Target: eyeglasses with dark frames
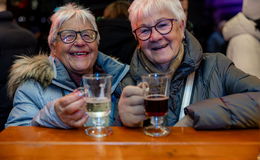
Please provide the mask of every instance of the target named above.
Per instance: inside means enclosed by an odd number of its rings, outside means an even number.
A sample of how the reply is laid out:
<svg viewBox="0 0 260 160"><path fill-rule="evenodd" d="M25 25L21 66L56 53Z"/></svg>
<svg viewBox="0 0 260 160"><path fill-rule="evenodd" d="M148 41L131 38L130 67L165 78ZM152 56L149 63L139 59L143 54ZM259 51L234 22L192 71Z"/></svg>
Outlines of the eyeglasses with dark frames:
<svg viewBox="0 0 260 160"><path fill-rule="evenodd" d="M133 31L133 32L136 36L139 39L143 41L144 41L148 40L151 36L152 32L152 28L155 28L156 31L162 35L165 35L172 31L173 25L173 21L177 21L177 19L164 19L160 21L153 26L147 27L143 26L138 28Z"/></svg>
<svg viewBox="0 0 260 160"><path fill-rule="evenodd" d="M97 37L98 32L94 30L90 29L86 29L88 30L77 31L71 30L65 30L58 32L58 34L60 37L60 38L65 44L69 44L74 42L77 38L77 34L80 34L81 37L85 42L90 43L95 41Z"/></svg>

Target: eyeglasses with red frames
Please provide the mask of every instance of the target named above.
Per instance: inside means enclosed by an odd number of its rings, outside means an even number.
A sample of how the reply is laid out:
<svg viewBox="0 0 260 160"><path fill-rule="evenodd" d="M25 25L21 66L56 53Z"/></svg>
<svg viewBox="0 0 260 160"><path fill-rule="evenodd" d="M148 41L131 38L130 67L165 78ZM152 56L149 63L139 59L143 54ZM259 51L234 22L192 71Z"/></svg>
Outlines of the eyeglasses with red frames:
<svg viewBox="0 0 260 160"><path fill-rule="evenodd" d="M173 21L177 21L177 19L164 19L160 21L153 26L148 27L144 26L138 28L133 31L133 32L136 36L139 39L143 41L144 41L148 40L151 36L152 32L152 28L155 28L156 31L162 35L165 35L172 31L173 25Z"/></svg>

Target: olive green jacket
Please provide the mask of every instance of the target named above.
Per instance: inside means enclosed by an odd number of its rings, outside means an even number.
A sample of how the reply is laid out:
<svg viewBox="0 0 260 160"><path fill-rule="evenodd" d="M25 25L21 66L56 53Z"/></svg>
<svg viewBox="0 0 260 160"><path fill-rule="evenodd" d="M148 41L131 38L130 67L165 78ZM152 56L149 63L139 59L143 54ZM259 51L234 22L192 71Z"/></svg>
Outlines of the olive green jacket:
<svg viewBox="0 0 260 160"><path fill-rule="evenodd" d="M171 81L168 109L168 113L166 119L167 126L174 126L177 122L179 117L184 90L187 76L195 70L195 76L192 94L191 95L190 105L185 109L185 113L189 115L193 120L193 126L197 129L218 129L241 128L256 128L260 126L260 80L257 78L249 75L236 68L232 62L221 53L203 53L199 43L190 33L186 32L184 42L185 54L182 62L176 71ZM130 72L127 77L123 81L123 85L137 85L141 80L141 75L147 74L148 72L140 60L138 54L138 50L136 50L131 63Z"/></svg>

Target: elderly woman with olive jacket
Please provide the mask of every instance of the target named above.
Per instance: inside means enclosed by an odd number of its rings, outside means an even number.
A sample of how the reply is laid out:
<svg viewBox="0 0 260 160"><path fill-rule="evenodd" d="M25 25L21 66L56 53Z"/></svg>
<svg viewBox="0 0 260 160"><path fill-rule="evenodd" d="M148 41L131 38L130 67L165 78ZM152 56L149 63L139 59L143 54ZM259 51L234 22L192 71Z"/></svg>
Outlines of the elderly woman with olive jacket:
<svg viewBox="0 0 260 160"><path fill-rule="evenodd" d="M222 54L218 53L203 53L199 42L189 32L185 31L186 17L179 0L135 0L131 5L129 9L129 18L131 22L133 32L139 43L139 47L134 54L130 67L130 72L127 77L122 81L125 87L122 93L119 103L119 114L123 125L130 127L139 127L146 118L145 114L143 94L142 89L137 86L141 81L141 76L150 73L167 73L171 76L168 106L168 113L166 117L166 124L169 126L192 126L197 129L220 129L243 128L260 128L260 80L243 72L234 66L232 62ZM185 109L182 108L185 86L192 86L186 81L193 82L191 93L191 96ZM183 110L186 115L182 116Z"/></svg>

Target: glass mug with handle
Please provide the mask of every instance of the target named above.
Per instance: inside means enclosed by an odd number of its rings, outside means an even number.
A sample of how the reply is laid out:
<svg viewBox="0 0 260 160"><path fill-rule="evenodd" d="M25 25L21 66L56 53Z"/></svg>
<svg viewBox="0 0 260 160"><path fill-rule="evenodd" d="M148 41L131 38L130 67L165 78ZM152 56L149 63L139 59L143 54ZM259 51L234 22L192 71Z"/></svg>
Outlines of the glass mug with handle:
<svg viewBox="0 0 260 160"><path fill-rule="evenodd" d="M168 103L169 95L168 97L169 91L169 76L166 74L165 74L154 73L142 76L142 83L138 85L143 89L144 93L144 99L145 113L150 119L151 126L145 126L144 129L144 134L154 137L167 136L170 132L169 128L164 126L163 125L164 116L167 114L168 110Z"/></svg>
<svg viewBox="0 0 260 160"><path fill-rule="evenodd" d="M108 74L87 74L83 76L83 82L85 93L86 104L86 108L85 108L90 120L91 120L94 126L86 128L85 133L90 136L97 137L102 137L110 135L112 133L112 129L106 126L105 124L111 111L111 84L112 76Z"/></svg>

